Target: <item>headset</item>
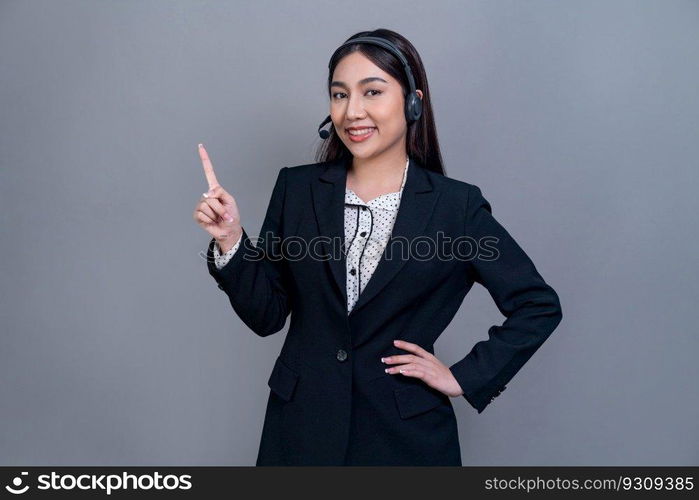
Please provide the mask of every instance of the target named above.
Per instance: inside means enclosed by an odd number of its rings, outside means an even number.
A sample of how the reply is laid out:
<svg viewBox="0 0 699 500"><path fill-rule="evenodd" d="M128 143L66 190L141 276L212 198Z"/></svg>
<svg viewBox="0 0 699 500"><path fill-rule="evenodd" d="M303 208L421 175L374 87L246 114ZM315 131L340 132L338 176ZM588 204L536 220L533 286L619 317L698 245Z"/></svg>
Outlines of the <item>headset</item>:
<svg viewBox="0 0 699 500"><path fill-rule="evenodd" d="M393 43L383 38L371 36L363 36L348 40L336 49L331 58L328 67L330 68L335 57L338 51L345 46L360 43L375 45L384 48L400 60L404 69L408 82L410 88L405 100L405 107L404 109L406 120L409 124L419 119L422 113L422 101L416 91L416 85L411 68L403 54ZM329 114L326 119L319 125L318 132L321 139L326 139L330 136L330 132L326 130L321 130L327 123L331 122L331 117Z"/></svg>

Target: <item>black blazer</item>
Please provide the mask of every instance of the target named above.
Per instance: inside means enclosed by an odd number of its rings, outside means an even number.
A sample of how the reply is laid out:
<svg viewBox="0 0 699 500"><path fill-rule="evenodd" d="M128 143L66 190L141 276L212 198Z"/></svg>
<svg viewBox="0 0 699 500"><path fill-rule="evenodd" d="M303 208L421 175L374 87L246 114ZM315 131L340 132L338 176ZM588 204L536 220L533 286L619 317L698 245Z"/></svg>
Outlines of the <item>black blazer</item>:
<svg viewBox="0 0 699 500"><path fill-rule="evenodd" d="M412 156L393 232L381 260L351 313L347 314L345 259L340 245L344 240L344 200L348 162L335 161L281 168L256 246L244 230L239 249L221 271L216 268L213 256L214 238L209 243L206 265L242 321L262 338L281 330L291 312L290 327L268 381L270 389L256 465L461 465L457 425L450 398L417 378L384 372L383 356L408 353L392 345L394 338L414 342L434 355L434 343L452 319L475 281L484 285L507 320L488 329L488 339L477 342L465 357L450 367L468 402L481 414L563 319L558 294L546 283L524 251L492 215L490 206L477 186L429 171ZM440 235L453 239L442 246L444 252L426 252L440 242ZM473 255L464 241L478 242ZM410 254L407 247L393 242L412 243Z"/></svg>

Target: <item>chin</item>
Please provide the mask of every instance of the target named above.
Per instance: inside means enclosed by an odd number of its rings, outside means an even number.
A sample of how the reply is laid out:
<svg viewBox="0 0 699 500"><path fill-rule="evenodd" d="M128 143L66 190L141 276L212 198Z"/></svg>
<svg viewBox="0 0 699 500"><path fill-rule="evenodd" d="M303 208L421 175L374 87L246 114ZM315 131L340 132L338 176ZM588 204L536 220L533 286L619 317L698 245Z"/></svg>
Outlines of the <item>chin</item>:
<svg viewBox="0 0 699 500"><path fill-rule="evenodd" d="M351 152L355 158L366 159L370 158L376 155L375 151L360 151L357 149L349 148Z"/></svg>

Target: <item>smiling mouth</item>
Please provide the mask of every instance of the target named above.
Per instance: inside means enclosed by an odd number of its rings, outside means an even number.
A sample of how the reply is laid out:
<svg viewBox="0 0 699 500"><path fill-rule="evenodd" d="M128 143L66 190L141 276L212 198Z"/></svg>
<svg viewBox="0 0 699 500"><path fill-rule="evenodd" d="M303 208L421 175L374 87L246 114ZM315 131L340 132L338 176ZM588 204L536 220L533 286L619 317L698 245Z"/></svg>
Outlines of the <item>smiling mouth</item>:
<svg viewBox="0 0 699 500"><path fill-rule="evenodd" d="M372 137L376 129L375 127L367 128L354 131L346 130L349 137L350 141L355 142L362 142Z"/></svg>
<svg viewBox="0 0 699 500"><path fill-rule="evenodd" d="M367 128L359 129L347 129L348 134L351 135L358 136L362 136L366 135L370 132L376 128L377 127L365 127Z"/></svg>

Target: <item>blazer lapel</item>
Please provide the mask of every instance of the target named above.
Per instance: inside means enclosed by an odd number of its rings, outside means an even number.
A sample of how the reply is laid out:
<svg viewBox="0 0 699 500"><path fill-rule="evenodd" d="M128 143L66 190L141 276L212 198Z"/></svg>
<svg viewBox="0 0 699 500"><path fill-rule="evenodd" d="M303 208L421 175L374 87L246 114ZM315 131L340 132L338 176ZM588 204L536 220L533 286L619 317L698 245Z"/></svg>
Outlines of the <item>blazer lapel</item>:
<svg viewBox="0 0 699 500"><path fill-rule="evenodd" d="M347 302L346 283L346 259L344 249L344 206L347 166L351 158L330 162L317 178L313 180L312 189L313 203L324 255L329 255L329 264L334 281L346 307Z"/></svg>
<svg viewBox="0 0 699 500"><path fill-rule="evenodd" d="M406 179L393 230L378 264L370 279L366 284L350 314L354 314L380 292L408 261L401 255L408 252L414 239L422 234L431 214L439 193L434 187L424 167L411 156ZM325 254L331 256L329 262L334 279L344 304L347 303L346 280L346 261L344 225L344 204L347 169L350 159L330 162L312 185L314 208L321 236L327 237L322 242ZM395 243L388 258L390 245L395 239L403 242Z"/></svg>

